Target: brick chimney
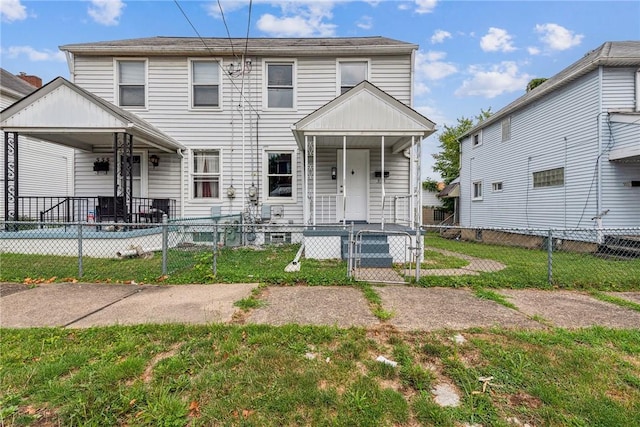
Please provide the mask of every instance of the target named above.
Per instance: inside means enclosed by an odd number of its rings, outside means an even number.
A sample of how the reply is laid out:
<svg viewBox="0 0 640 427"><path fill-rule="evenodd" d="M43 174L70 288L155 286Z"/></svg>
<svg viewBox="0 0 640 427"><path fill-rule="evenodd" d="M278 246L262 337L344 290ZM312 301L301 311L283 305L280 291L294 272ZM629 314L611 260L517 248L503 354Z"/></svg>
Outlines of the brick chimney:
<svg viewBox="0 0 640 427"><path fill-rule="evenodd" d="M35 87L38 88L42 87L42 80L40 77L32 75L28 75L24 72L20 72L18 76L20 78Z"/></svg>

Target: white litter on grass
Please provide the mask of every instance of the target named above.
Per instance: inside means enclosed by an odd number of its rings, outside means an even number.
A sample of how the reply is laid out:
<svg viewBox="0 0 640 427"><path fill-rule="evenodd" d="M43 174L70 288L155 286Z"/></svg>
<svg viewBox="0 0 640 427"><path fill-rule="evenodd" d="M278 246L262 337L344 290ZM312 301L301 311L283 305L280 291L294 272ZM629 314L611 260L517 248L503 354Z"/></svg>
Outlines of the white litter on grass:
<svg viewBox="0 0 640 427"><path fill-rule="evenodd" d="M307 352L305 355L306 358L310 360L312 360L316 359L316 355L315 353Z"/></svg>
<svg viewBox="0 0 640 427"><path fill-rule="evenodd" d="M457 344L463 344L467 341L466 340L461 334L457 334L451 338Z"/></svg>
<svg viewBox="0 0 640 427"><path fill-rule="evenodd" d="M460 405L460 397L450 384L442 383L435 386L435 388L431 391L434 396L434 401L439 405L443 407L456 407Z"/></svg>
<svg viewBox="0 0 640 427"><path fill-rule="evenodd" d="M385 357L381 355L376 358L376 361L383 363L390 366L395 367L397 366L397 362L390 360Z"/></svg>

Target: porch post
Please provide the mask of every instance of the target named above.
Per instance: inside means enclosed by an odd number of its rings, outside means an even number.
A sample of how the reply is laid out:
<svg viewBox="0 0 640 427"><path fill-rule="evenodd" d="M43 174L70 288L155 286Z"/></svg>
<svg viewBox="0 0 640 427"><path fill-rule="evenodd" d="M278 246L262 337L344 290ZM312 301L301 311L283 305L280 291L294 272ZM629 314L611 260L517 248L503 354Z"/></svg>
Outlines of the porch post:
<svg viewBox="0 0 640 427"><path fill-rule="evenodd" d="M313 225L316 226L316 219L317 211L316 207L317 199L316 185L317 181L317 140L315 134L313 137L313 196L312 203L313 209L312 213L313 217Z"/></svg>
<svg viewBox="0 0 640 427"><path fill-rule="evenodd" d="M410 216L409 220L410 224L414 224L414 217L415 219L414 211L416 203L417 196L416 192L418 187L419 178L416 172L415 157L414 148L415 150L415 138L413 135L411 138L410 165Z"/></svg>
<svg viewBox="0 0 640 427"><path fill-rule="evenodd" d="M304 156L304 184L303 207L303 222L306 226L309 222L310 213L309 200L309 150L309 146L308 137L305 133L304 139L305 141Z"/></svg>
<svg viewBox="0 0 640 427"><path fill-rule="evenodd" d="M18 153L18 132L6 132L4 144L4 179L5 183L4 218L7 221L19 221L18 210L19 194ZM15 229L16 224L6 226L7 231Z"/></svg>
<svg viewBox="0 0 640 427"><path fill-rule="evenodd" d="M384 172L385 170L384 166L385 162L385 155L384 151L385 145L385 138L383 134L381 137L381 192L382 202L381 204L382 208L381 225L381 229L384 230L385 220L385 181L384 176L385 176Z"/></svg>
<svg viewBox="0 0 640 427"><path fill-rule="evenodd" d="M422 196L422 192L421 169L422 169L421 164L422 139L420 139L417 144L417 161L416 165L417 173L416 171L417 183L417 192L418 190L417 199L417 219L416 219L418 229L422 226L423 222L422 213L422 202L423 204Z"/></svg>
<svg viewBox="0 0 640 427"><path fill-rule="evenodd" d="M346 162L346 146L347 138L345 134L343 137L343 169L342 173L343 179L342 189L343 195L342 199L343 221L343 225L346 225L346 195L347 197L346 184L347 178L346 171L347 167Z"/></svg>

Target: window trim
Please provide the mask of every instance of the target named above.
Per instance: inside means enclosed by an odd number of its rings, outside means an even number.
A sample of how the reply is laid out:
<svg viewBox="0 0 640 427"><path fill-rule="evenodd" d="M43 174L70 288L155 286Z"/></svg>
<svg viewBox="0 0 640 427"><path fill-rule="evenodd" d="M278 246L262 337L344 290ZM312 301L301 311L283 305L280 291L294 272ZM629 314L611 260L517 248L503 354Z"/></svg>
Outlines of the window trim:
<svg viewBox="0 0 640 427"><path fill-rule="evenodd" d="M365 79L363 80L369 81L371 73L371 58L355 58L352 57L348 58L336 58L336 97L341 95L342 84L341 63L366 63L367 66Z"/></svg>
<svg viewBox="0 0 640 427"><path fill-rule="evenodd" d="M128 109L142 111L148 110L149 79L148 76L148 58L136 57L113 57L114 65L114 95L115 103L118 107ZM125 106L121 105L120 96L120 83L119 79L120 71L120 62L144 62L144 106Z"/></svg>
<svg viewBox="0 0 640 427"><path fill-rule="evenodd" d="M297 203L297 186L298 150L294 148L282 146L268 146L263 148L262 187L262 193L264 203L275 204L293 204ZM292 192L291 197L269 197L269 153L291 153L292 157Z"/></svg>
<svg viewBox="0 0 640 427"><path fill-rule="evenodd" d="M472 201L479 201L483 200L483 181L481 180L474 180L473 182L472 180L471 192L472 198L471 196ZM476 197L476 185L479 184L480 191L480 195Z"/></svg>
<svg viewBox="0 0 640 427"><path fill-rule="evenodd" d="M512 117L511 115L504 118L500 121L501 127L501 141L504 142L510 141L512 138ZM507 131L505 135L505 123L506 125Z"/></svg>
<svg viewBox="0 0 640 427"><path fill-rule="evenodd" d="M472 148L476 148L481 146L483 145L482 130L479 131L471 135L471 140ZM478 143L475 143L475 138L477 137L478 139Z"/></svg>
<svg viewBox="0 0 640 427"><path fill-rule="evenodd" d="M532 189L540 189L556 187L562 187L566 184L565 166L560 166L562 167L557 167L535 171L531 173L532 185ZM562 183L542 185L536 185L536 180L535 178L536 174L547 173L551 173L558 170L562 170Z"/></svg>
<svg viewBox="0 0 640 427"><path fill-rule="evenodd" d="M189 193L188 198L189 201L195 203L203 203L218 202L222 201L223 195L223 173L224 169L223 156L223 152L222 148L216 147L211 147L197 146L195 147L190 147L189 150L188 163L189 161L188 172L189 182L188 189ZM195 173L193 164L196 151L197 153L202 151L217 151L219 156L219 170L218 174L219 182L219 186L218 197L211 197L207 198L203 197L198 198L194 197L194 181Z"/></svg>
<svg viewBox="0 0 640 427"><path fill-rule="evenodd" d="M492 182L492 192L495 193L499 193L504 191L503 185L503 181L494 181L496 182ZM498 189L495 188L499 185L500 188Z"/></svg>
<svg viewBox="0 0 640 427"><path fill-rule="evenodd" d="M297 111L297 60L294 58L266 58L262 60L263 68L263 111ZM269 106L269 88L268 81L269 65L292 65L292 87L293 91L292 96L292 107L285 107L281 108Z"/></svg>
<svg viewBox="0 0 640 427"><path fill-rule="evenodd" d="M222 58L214 58L188 57L188 88L189 110L202 111L223 111L223 76L224 64ZM194 106L194 99L193 65L194 62L217 62L218 66L218 106Z"/></svg>

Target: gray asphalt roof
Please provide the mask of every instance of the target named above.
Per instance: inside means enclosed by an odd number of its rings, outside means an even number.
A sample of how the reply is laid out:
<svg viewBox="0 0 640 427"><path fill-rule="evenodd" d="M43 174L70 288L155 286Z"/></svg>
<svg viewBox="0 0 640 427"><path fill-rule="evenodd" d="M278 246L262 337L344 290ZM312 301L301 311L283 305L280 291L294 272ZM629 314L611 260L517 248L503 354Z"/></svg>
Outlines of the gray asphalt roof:
<svg viewBox="0 0 640 427"><path fill-rule="evenodd" d="M13 74L4 69L0 68L0 86L6 88L24 96L38 89L24 80Z"/></svg>
<svg viewBox="0 0 640 427"><path fill-rule="evenodd" d="M318 55L324 51L333 53L342 51L354 52L371 49L386 52L410 51L419 47L417 45L380 36L366 37L306 38L251 38L247 40L243 38L230 38L166 37L157 37L130 39L61 45L60 50L76 53L109 54L140 53L157 55L180 54L198 54L202 55L219 54L242 54L247 46L248 55L273 54L281 53L301 55Z"/></svg>
<svg viewBox="0 0 640 427"><path fill-rule="evenodd" d="M572 81L601 66L621 67L628 66L640 66L640 41L615 41L604 43L597 48L587 53L580 59L550 78L542 84L514 101L492 115L460 137L461 139L484 128L523 107L551 93Z"/></svg>

